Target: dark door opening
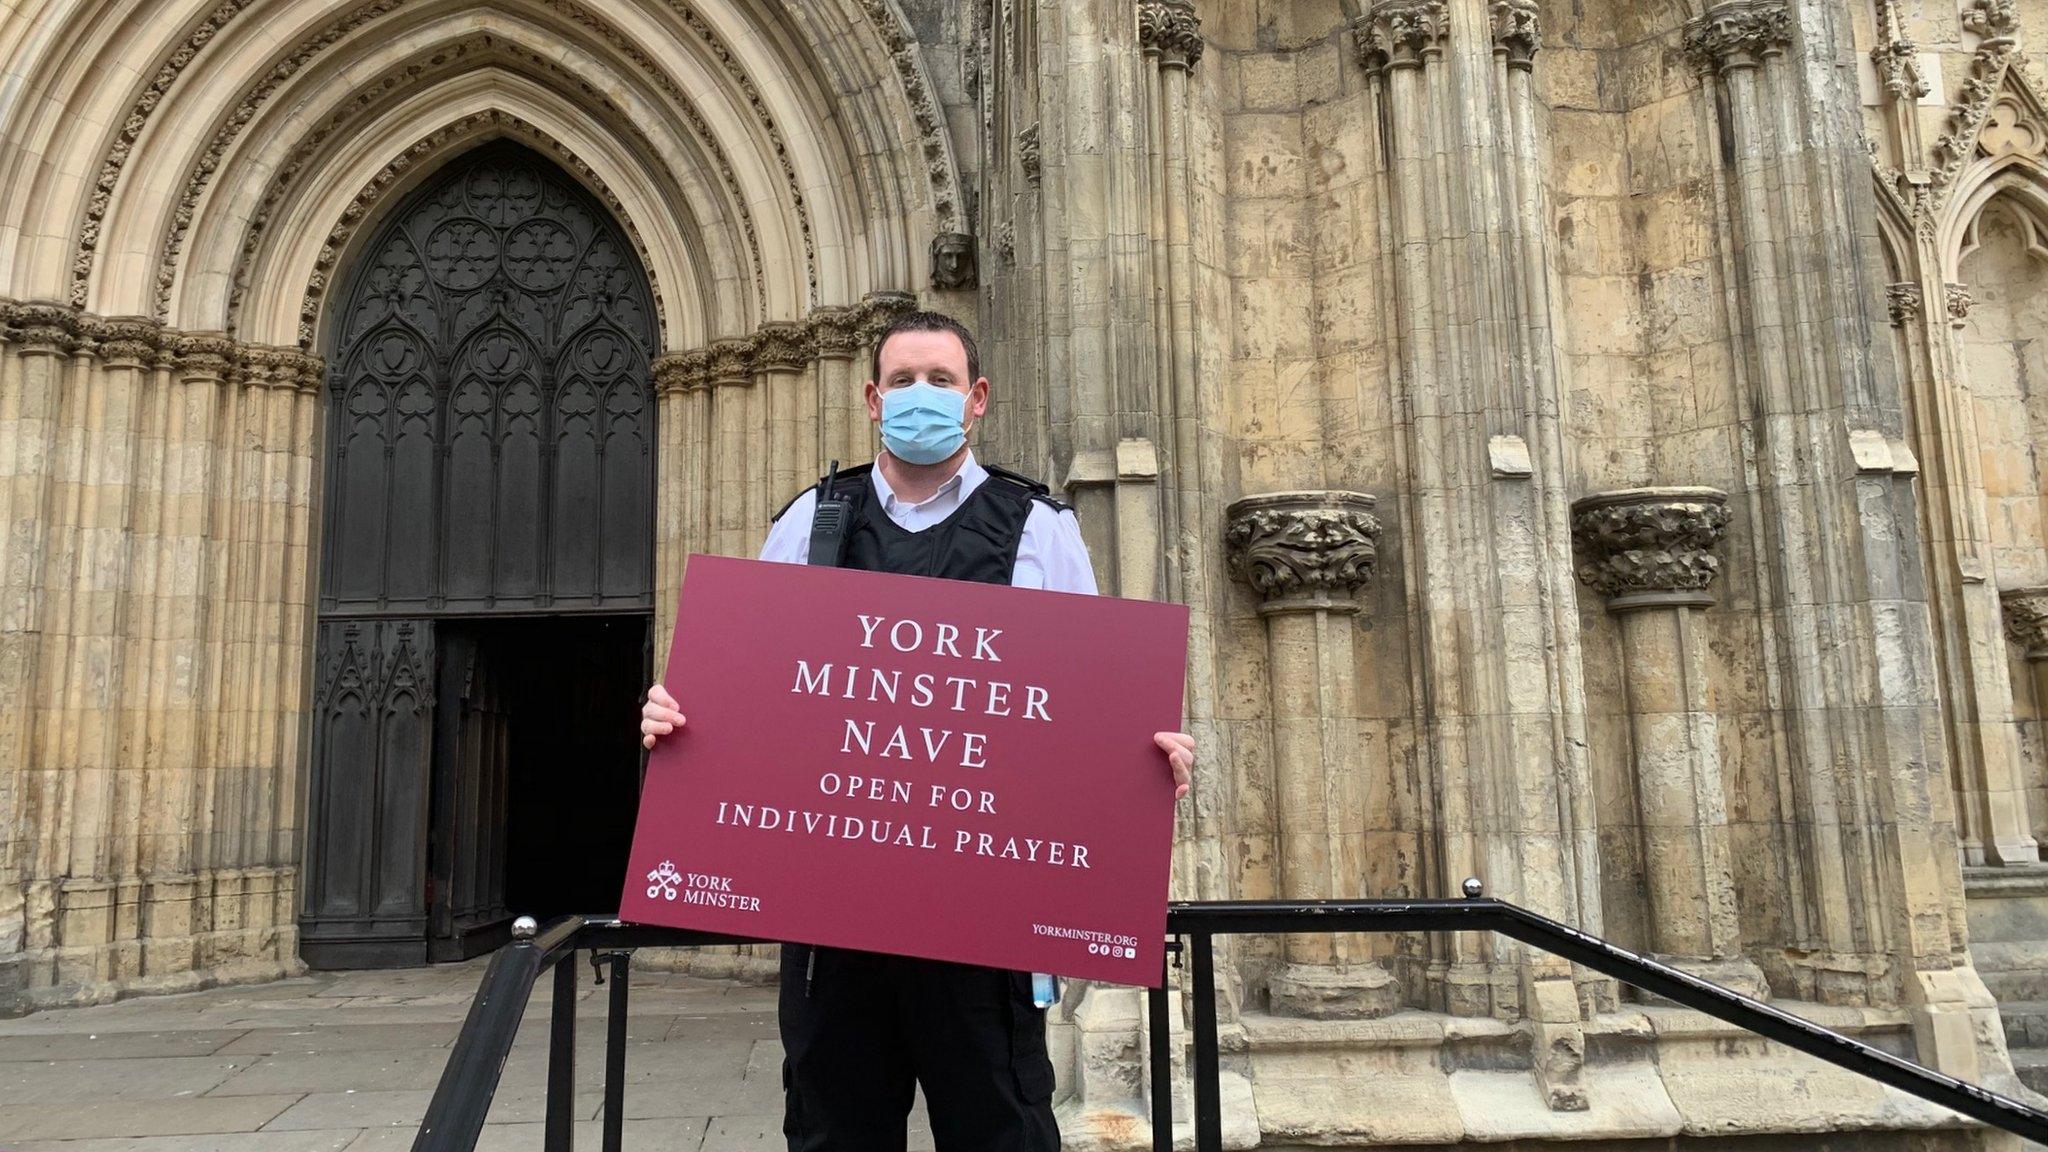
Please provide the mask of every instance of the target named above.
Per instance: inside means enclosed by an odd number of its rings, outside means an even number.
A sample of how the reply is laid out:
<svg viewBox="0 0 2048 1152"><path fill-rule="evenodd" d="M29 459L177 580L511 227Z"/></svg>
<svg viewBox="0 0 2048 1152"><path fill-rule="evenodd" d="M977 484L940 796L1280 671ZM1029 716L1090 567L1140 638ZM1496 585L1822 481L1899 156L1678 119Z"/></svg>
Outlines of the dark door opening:
<svg viewBox="0 0 2048 1152"><path fill-rule="evenodd" d="M511 917L611 910L617 904L637 808L642 760L637 740L638 694L647 678L648 617L635 615L451 620L442 623L429 856L429 959L460 960L505 942Z"/></svg>

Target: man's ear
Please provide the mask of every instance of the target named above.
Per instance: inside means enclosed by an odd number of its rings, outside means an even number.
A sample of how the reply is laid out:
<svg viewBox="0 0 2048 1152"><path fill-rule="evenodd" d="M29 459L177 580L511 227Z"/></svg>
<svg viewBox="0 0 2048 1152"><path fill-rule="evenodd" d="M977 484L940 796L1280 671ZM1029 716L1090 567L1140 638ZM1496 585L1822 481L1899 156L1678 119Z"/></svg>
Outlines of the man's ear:
<svg viewBox="0 0 2048 1152"><path fill-rule="evenodd" d="M871 422L879 422L881 418L881 397L879 388L874 380L867 380L864 386L864 397L868 415Z"/></svg>
<svg viewBox="0 0 2048 1152"><path fill-rule="evenodd" d="M967 401L967 410L972 420L978 420L984 416L988 407L990 386L987 377L979 377L969 390Z"/></svg>

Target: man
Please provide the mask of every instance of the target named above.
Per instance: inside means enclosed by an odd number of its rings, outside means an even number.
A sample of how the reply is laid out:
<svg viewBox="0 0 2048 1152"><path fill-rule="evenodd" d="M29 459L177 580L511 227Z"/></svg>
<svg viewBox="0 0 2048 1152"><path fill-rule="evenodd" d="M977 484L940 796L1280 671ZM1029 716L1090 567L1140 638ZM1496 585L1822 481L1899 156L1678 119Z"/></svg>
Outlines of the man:
<svg viewBox="0 0 2048 1152"><path fill-rule="evenodd" d="M901 1152L915 1085L923 1085L938 1152L1040 1152L1060 1146L1050 1104L1054 1074L1045 1048L1045 1010L1035 1005L1027 972L787 943L782 948L779 1020L784 1049L785 1132L791 1152ZM966 436L987 410L989 389L972 335L955 319L918 311L892 322L877 342L865 403L885 447L872 466L841 471L831 493L853 506L839 566L1092 594L1097 591L1076 518L1040 484L976 462ZM810 556L816 487L799 494L775 519L759 558L790 563L835 562ZM647 748L686 722L675 700L658 682L649 689L640 730ZM1178 732L1154 735L1182 797L1190 788L1195 742Z"/></svg>

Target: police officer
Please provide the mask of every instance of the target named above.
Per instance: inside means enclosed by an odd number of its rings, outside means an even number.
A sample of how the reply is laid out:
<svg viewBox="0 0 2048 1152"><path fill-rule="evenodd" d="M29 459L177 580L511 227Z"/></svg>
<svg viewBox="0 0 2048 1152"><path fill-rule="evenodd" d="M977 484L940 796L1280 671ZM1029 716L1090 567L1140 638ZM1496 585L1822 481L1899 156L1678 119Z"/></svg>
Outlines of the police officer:
<svg viewBox="0 0 2048 1152"><path fill-rule="evenodd" d="M1054 1073L1045 1048L1045 1010L1034 1006L1029 973L842 949L784 944L778 1012L784 1058L785 1132L791 1152L901 1152L915 1086L922 1084L938 1152L1040 1152L1060 1146L1051 1106ZM942 314L914 311L895 320L876 343L872 377L863 387L870 420L879 425L884 450L872 465L844 471L795 497L774 520L759 558L794 563L834 561L811 556L813 519L821 488L851 506L837 561L840 566L1092 594L1098 591L1074 514L1037 482L976 461L966 437L988 407L989 382L980 375L978 349L965 326ZM671 694L655 683L643 708L641 730L646 747L686 722ZM1189 790L1195 742L1177 731L1154 736L1182 797Z"/></svg>

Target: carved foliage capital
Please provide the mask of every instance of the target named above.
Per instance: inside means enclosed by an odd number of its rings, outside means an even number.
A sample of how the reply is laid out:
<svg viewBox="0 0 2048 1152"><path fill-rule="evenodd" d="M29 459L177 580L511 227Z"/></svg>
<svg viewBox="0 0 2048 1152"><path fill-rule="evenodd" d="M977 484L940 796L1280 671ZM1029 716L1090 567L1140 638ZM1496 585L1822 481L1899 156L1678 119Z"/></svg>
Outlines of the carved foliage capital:
<svg viewBox="0 0 2048 1152"><path fill-rule="evenodd" d="M1369 583L1376 561L1381 526L1372 512L1377 500L1368 494L1338 491L1276 493L1245 498L1229 505L1225 543L1231 571L1265 598L1269 609L1294 607L1356 610L1350 596Z"/></svg>
<svg viewBox="0 0 2048 1152"><path fill-rule="evenodd" d="M2000 591L2002 615L2007 635L2024 648L2029 660L2048 659L2048 587L2037 586Z"/></svg>
<svg viewBox="0 0 2048 1152"><path fill-rule="evenodd" d="M1424 61L1441 55L1448 33L1448 15L1445 0L1382 0L1354 22L1353 29L1356 50L1360 63L1372 72L1387 68L1419 67Z"/></svg>
<svg viewBox="0 0 2048 1152"><path fill-rule="evenodd" d="M1791 40L1791 24L1789 12L1784 0L1730 0L1715 6L1702 16L1688 23L1684 37L1685 50L1702 69L1720 71L1755 67L1766 57L1780 53Z"/></svg>
<svg viewBox="0 0 2048 1152"><path fill-rule="evenodd" d="M657 394L679 393L710 387L710 354L702 348L687 351L666 353L653 360L652 373Z"/></svg>
<svg viewBox="0 0 2048 1152"><path fill-rule="evenodd" d="M139 318L107 318L85 315L80 317L79 332L81 343L108 364L132 366L147 366L155 363L165 341L165 332L161 326L152 321Z"/></svg>
<svg viewBox="0 0 2048 1152"><path fill-rule="evenodd" d="M1719 572L1719 560L1713 551L1726 534L1729 521L1725 492L1697 487L1620 490L1583 498L1573 505L1572 527L1579 580L1612 599L1649 594L1703 594Z"/></svg>
<svg viewBox="0 0 2048 1152"><path fill-rule="evenodd" d="M1919 284L1911 282L1901 282L1888 285L1886 289L1887 310L1893 327L1903 326L1921 313L1924 303L1923 292Z"/></svg>
<svg viewBox="0 0 2048 1152"><path fill-rule="evenodd" d="M795 372L803 370L814 357L816 348L812 323L771 323L761 325L757 333L754 351L754 366L756 370L777 370Z"/></svg>
<svg viewBox="0 0 2048 1152"><path fill-rule="evenodd" d="M1535 0L1490 0L1490 14L1493 40L1497 51L1504 54L1510 66L1526 69L1530 67L1540 44L1540 14Z"/></svg>
<svg viewBox="0 0 2048 1152"><path fill-rule="evenodd" d="M859 308L828 307L819 309L814 315L814 341L819 355L844 359L856 356L861 348L861 325L863 314Z"/></svg>
<svg viewBox="0 0 2048 1152"><path fill-rule="evenodd" d="M317 391L324 372L324 360L293 347L249 346L243 350L241 361L243 378L252 385L306 391Z"/></svg>
<svg viewBox="0 0 2048 1152"><path fill-rule="evenodd" d="M31 349L51 351L69 351L78 347L82 314L69 307L53 303L0 301L0 330L4 330L7 339Z"/></svg>
<svg viewBox="0 0 2048 1152"><path fill-rule="evenodd" d="M1200 31L1200 22L1191 0L1138 0L1138 28L1141 47L1148 54L1156 55L1162 67L1192 68L1201 58L1204 46Z"/></svg>

